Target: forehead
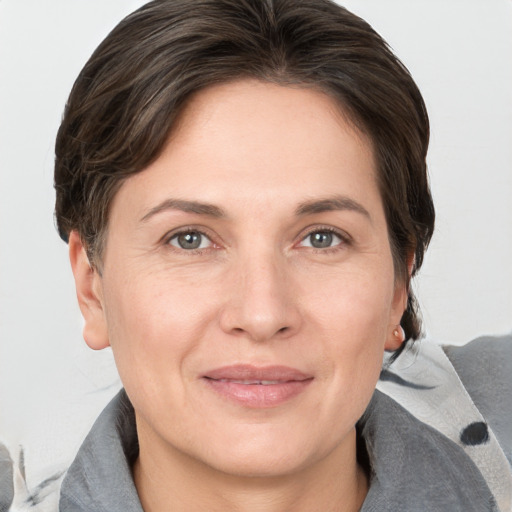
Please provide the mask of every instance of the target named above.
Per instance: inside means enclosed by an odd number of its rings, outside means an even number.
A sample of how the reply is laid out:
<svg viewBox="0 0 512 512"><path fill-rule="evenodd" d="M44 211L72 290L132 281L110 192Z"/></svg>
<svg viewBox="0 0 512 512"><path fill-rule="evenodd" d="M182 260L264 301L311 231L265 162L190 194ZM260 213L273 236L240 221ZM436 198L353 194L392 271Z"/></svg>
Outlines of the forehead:
<svg viewBox="0 0 512 512"><path fill-rule="evenodd" d="M185 106L161 155L148 168L126 180L118 194L122 199L130 190L130 200L137 198L148 207L168 196L180 199L191 199L223 206L233 206L245 200L270 204L299 203L315 197L350 193L358 201L366 195L376 196L375 163L371 143L342 112L338 103L328 95L315 89L283 86L252 80L245 80L210 87L195 94Z"/></svg>
<svg viewBox="0 0 512 512"><path fill-rule="evenodd" d="M313 144L317 134L322 138L329 136L340 137L341 132L348 133L359 143L359 149L365 152L372 151L372 140L359 129L339 100L317 88L304 85L293 86L276 84L254 79L245 79L207 87L198 91L190 96L175 123L168 145L177 139L183 144L184 132L202 130L211 130L216 125L222 125L224 130L230 124L236 133L225 131L226 138L238 134L243 126L245 135L250 136L245 142L252 140L256 143L264 139L278 136L284 142L291 143L294 137L307 137L308 143L304 149ZM208 138L220 132L216 131L208 134Z"/></svg>

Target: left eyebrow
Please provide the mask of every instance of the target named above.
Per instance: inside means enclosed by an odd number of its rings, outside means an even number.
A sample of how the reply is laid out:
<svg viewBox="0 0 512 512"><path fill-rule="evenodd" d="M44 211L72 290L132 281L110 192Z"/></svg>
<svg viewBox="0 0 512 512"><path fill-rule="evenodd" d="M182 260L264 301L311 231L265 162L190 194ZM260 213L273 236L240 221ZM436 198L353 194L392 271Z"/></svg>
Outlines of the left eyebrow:
<svg viewBox="0 0 512 512"><path fill-rule="evenodd" d="M335 196L335 197L309 201L300 204L296 210L296 215L301 216L315 214L330 211L342 211L346 210L358 213L366 217L371 221L371 216L367 209L362 206L359 202L345 196Z"/></svg>
<svg viewBox="0 0 512 512"><path fill-rule="evenodd" d="M214 205L192 201L169 198L152 208L141 218L141 222L146 222L152 217L162 212L171 210L179 211L218 218L226 217L225 212L220 208Z"/></svg>

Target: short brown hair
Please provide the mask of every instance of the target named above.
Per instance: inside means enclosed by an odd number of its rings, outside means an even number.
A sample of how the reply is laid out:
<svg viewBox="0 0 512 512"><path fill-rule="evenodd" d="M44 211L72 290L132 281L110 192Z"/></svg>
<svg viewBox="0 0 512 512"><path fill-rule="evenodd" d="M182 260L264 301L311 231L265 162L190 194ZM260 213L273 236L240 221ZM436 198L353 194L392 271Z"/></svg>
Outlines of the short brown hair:
<svg viewBox="0 0 512 512"><path fill-rule="evenodd" d="M407 261L414 254L413 275L420 267L434 228L434 209L429 188L425 161L429 137L429 124L425 106L420 93L409 73L380 36L363 20L329 0L154 0L126 17L103 41L83 68L73 87L56 140L55 184L56 192L56 220L60 236L67 241L70 231L78 231L93 263L99 268L111 201L126 177L143 170L158 157L184 104L191 94L207 86L244 78L253 78L278 84L310 87L323 91L335 99L343 111L372 141L377 161L379 186L384 206L397 277L408 282ZM401 321L408 337L415 339L420 335L420 324L413 294L410 290L407 309Z"/></svg>

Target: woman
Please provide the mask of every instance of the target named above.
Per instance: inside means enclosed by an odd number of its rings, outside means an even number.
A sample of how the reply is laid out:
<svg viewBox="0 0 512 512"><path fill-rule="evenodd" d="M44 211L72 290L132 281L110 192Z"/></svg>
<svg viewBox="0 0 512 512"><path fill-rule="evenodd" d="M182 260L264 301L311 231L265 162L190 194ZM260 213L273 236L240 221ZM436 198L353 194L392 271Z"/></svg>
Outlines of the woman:
<svg viewBox="0 0 512 512"><path fill-rule="evenodd" d="M99 46L74 85L57 139L55 177L58 232L68 243L79 303L85 320L84 339L93 349L112 347L124 388L99 418L67 474L61 490L61 510L241 510L245 511L460 510L506 510L510 505L510 466L506 459L508 436L502 429L504 415L492 410L484 419L476 405L487 397L470 398L460 380L471 390L486 372L484 367L473 376L464 362L471 350L449 352L453 365L440 348L399 353L421 334L410 281L420 267L433 230L434 213L425 166L429 130L424 101L409 74L376 33L363 21L328 0L242 0L162 1L151 2L125 19ZM438 423L424 403L446 388L459 414L447 422L445 408ZM399 359L383 373L381 391L375 391L385 350ZM510 353L510 343L499 343L488 360Z"/></svg>

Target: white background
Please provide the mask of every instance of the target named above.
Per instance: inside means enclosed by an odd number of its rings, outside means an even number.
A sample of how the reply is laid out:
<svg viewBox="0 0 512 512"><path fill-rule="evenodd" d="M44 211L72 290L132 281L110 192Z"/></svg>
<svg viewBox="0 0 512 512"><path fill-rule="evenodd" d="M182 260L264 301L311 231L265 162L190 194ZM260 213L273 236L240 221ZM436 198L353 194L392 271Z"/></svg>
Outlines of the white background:
<svg viewBox="0 0 512 512"><path fill-rule="evenodd" d="M60 241L53 224L53 143L66 98L79 71L98 43L123 16L144 2L133 0L0 0L0 437L14 449L21 444L25 445L29 479L37 480L39 468L66 464L102 407L119 386L110 351L90 352L81 338L81 321L75 299L66 245ZM498 334L512 331L512 0L348 0L343 4L370 22L384 37L411 71L424 95L431 118L432 138L429 163L432 187L437 210L437 230L416 287L420 297L427 334L441 342L459 344L482 334Z"/></svg>

